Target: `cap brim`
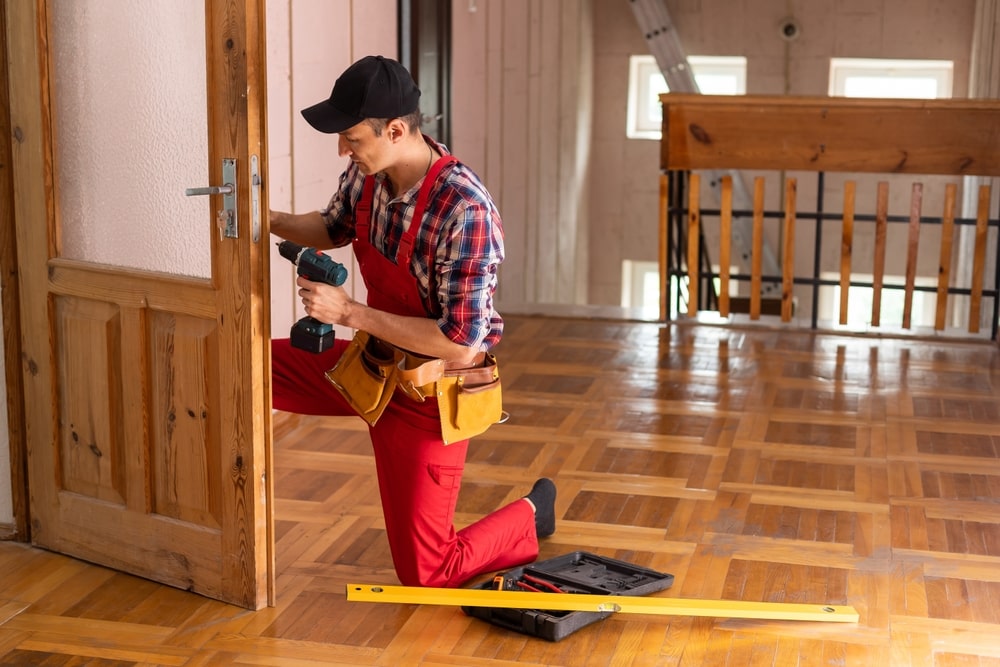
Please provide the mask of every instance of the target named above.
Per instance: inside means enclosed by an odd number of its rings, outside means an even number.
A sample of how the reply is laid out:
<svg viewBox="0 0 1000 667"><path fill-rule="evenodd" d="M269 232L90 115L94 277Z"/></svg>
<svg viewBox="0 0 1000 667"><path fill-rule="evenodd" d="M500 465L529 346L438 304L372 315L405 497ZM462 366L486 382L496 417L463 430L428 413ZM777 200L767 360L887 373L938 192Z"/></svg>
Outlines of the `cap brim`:
<svg viewBox="0 0 1000 667"><path fill-rule="evenodd" d="M315 129L326 134L333 134L342 132L356 125L364 120L344 113L335 108L327 99L301 111L302 117Z"/></svg>

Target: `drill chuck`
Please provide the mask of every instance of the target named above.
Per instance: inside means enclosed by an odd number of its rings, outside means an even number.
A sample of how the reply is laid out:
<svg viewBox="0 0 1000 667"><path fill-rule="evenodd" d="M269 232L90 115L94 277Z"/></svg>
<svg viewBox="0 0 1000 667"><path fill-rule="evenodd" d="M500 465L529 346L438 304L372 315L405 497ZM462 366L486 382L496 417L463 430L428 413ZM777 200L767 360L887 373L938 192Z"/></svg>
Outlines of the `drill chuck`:
<svg viewBox="0 0 1000 667"><path fill-rule="evenodd" d="M279 253L284 257L296 265L299 274L314 282L321 282L336 286L342 285L347 279L347 271L344 266L332 260L329 256L314 248L304 247L287 240L279 243Z"/></svg>
<svg viewBox="0 0 1000 667"><path fill-rule="evenodd" d="M283 241L278 244L279 253L294 264L297 264L298 256L305 249L301 246L290 241Z"/></svg>

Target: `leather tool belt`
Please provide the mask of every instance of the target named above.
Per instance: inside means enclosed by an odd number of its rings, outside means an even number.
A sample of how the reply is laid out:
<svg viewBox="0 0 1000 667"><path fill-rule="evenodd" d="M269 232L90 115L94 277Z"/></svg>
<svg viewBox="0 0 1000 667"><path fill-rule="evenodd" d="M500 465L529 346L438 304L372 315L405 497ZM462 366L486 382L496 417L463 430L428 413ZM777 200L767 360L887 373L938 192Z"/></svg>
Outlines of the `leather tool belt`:
<svg viewBox="0 0 1000 667"><path fill-rule="evenodd" d="M366 422L374 426L397 390L408 399L420 402L436 398L440 415L442 440L447 444L479 435L502 417L502 398L499 371L496 359L490 352L482 352L472 366L457 368L441 359L416 354L399 348L362 331L358 331L336 365L326 373L326 377Z"/></svg>

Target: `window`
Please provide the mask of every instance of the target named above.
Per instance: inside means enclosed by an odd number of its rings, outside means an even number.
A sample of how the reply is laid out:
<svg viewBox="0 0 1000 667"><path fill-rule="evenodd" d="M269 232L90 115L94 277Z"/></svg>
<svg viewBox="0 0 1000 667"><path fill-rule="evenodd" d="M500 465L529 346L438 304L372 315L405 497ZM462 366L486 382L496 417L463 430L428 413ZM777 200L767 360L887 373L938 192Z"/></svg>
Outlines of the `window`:
<svg viewBox="0 0 1000 667"><path fill-rule="evenodd" d="M659 313L659 262L653 261L622 260L622 296L621 305L626 308L640 309L644 316L657 317Z"/></svg>
<svg viewBox="0 0 1000 667"><path fill-rule="evenodd" d="M835 96L881 98L912 98L921 99L950 98L952 94L952 81L953 65L952 61L834 58L830 61L829 94Z"/></svg>
<svg viewBox="0 0 1000 667"><path fill-rule="evenodd" d="M653 319L659 317L660 293L660 284L659 263L654 261L622 260L622 292L621 307L638 310L642 317ZM670 282L667 306L670 310L668 317L675 320L678 315L677 307L678 291L682 297L682 301L686 301L688 292L687 277L670 276ZM729 283L729 293L732 298L738 296L739 285L735 280ZM714 290L717 295L720 290L720 280L717 276L714 280ZM719 267L714 264L712 270L718 277ZM738 267L732 265L730 273L738 273Z"/></svg>
<svg viewBox="0 0 1000 667"><path fill-rule="evenodd" d="M847 329L857 331L867 330L871 326L872 306L874 292L872 287L849 286ZM903 314L905 303L905 293L899 289L882 288L880 302L880 327L902 327ZM937 298L936 292L914 290L911 310L911 328L934 326ZM821 285L819 292L819 304L820 320L825 318L839 328L841 288L837 285ZM926 278L918 277L915 282L916 286L926 288L936 288L937 282L936 277ZM884 285L905 285L905 276L885 275ZM838 281L841 274L833 272L823 272L821 278L831 281ZM860 274L852 274L852 280L871 283L873 276Z"/></svg>
<svg viewBox="0 0 1000 667"><path fill-rule="evenodd" d="M668 91L668 86L653 56L649 55L630 56L629 91L626 134L630 138L660 140L662 113L659 95ZM745 94L746 59L742 57L702 56L688 56L688 62L691 67L700 92L707 94Z"/></svg>

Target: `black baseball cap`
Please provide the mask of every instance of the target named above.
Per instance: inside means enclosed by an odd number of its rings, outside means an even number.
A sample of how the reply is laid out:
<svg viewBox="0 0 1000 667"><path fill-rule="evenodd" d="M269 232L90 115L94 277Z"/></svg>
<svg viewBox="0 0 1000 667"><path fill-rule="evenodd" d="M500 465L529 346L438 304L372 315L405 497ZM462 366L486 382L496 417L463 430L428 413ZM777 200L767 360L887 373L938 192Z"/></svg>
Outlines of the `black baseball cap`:
<svg viewBox="0 0 1000 667"><path fill-rule="evenodd" d="M336 81L329 98L300 111L304 118L312 127L321 132L330 134L339 133L367 119L374 118L392 119L410 114L418 109L420 92L408 71L397 61L381 56L366 56L350 66Z"/></svg>

